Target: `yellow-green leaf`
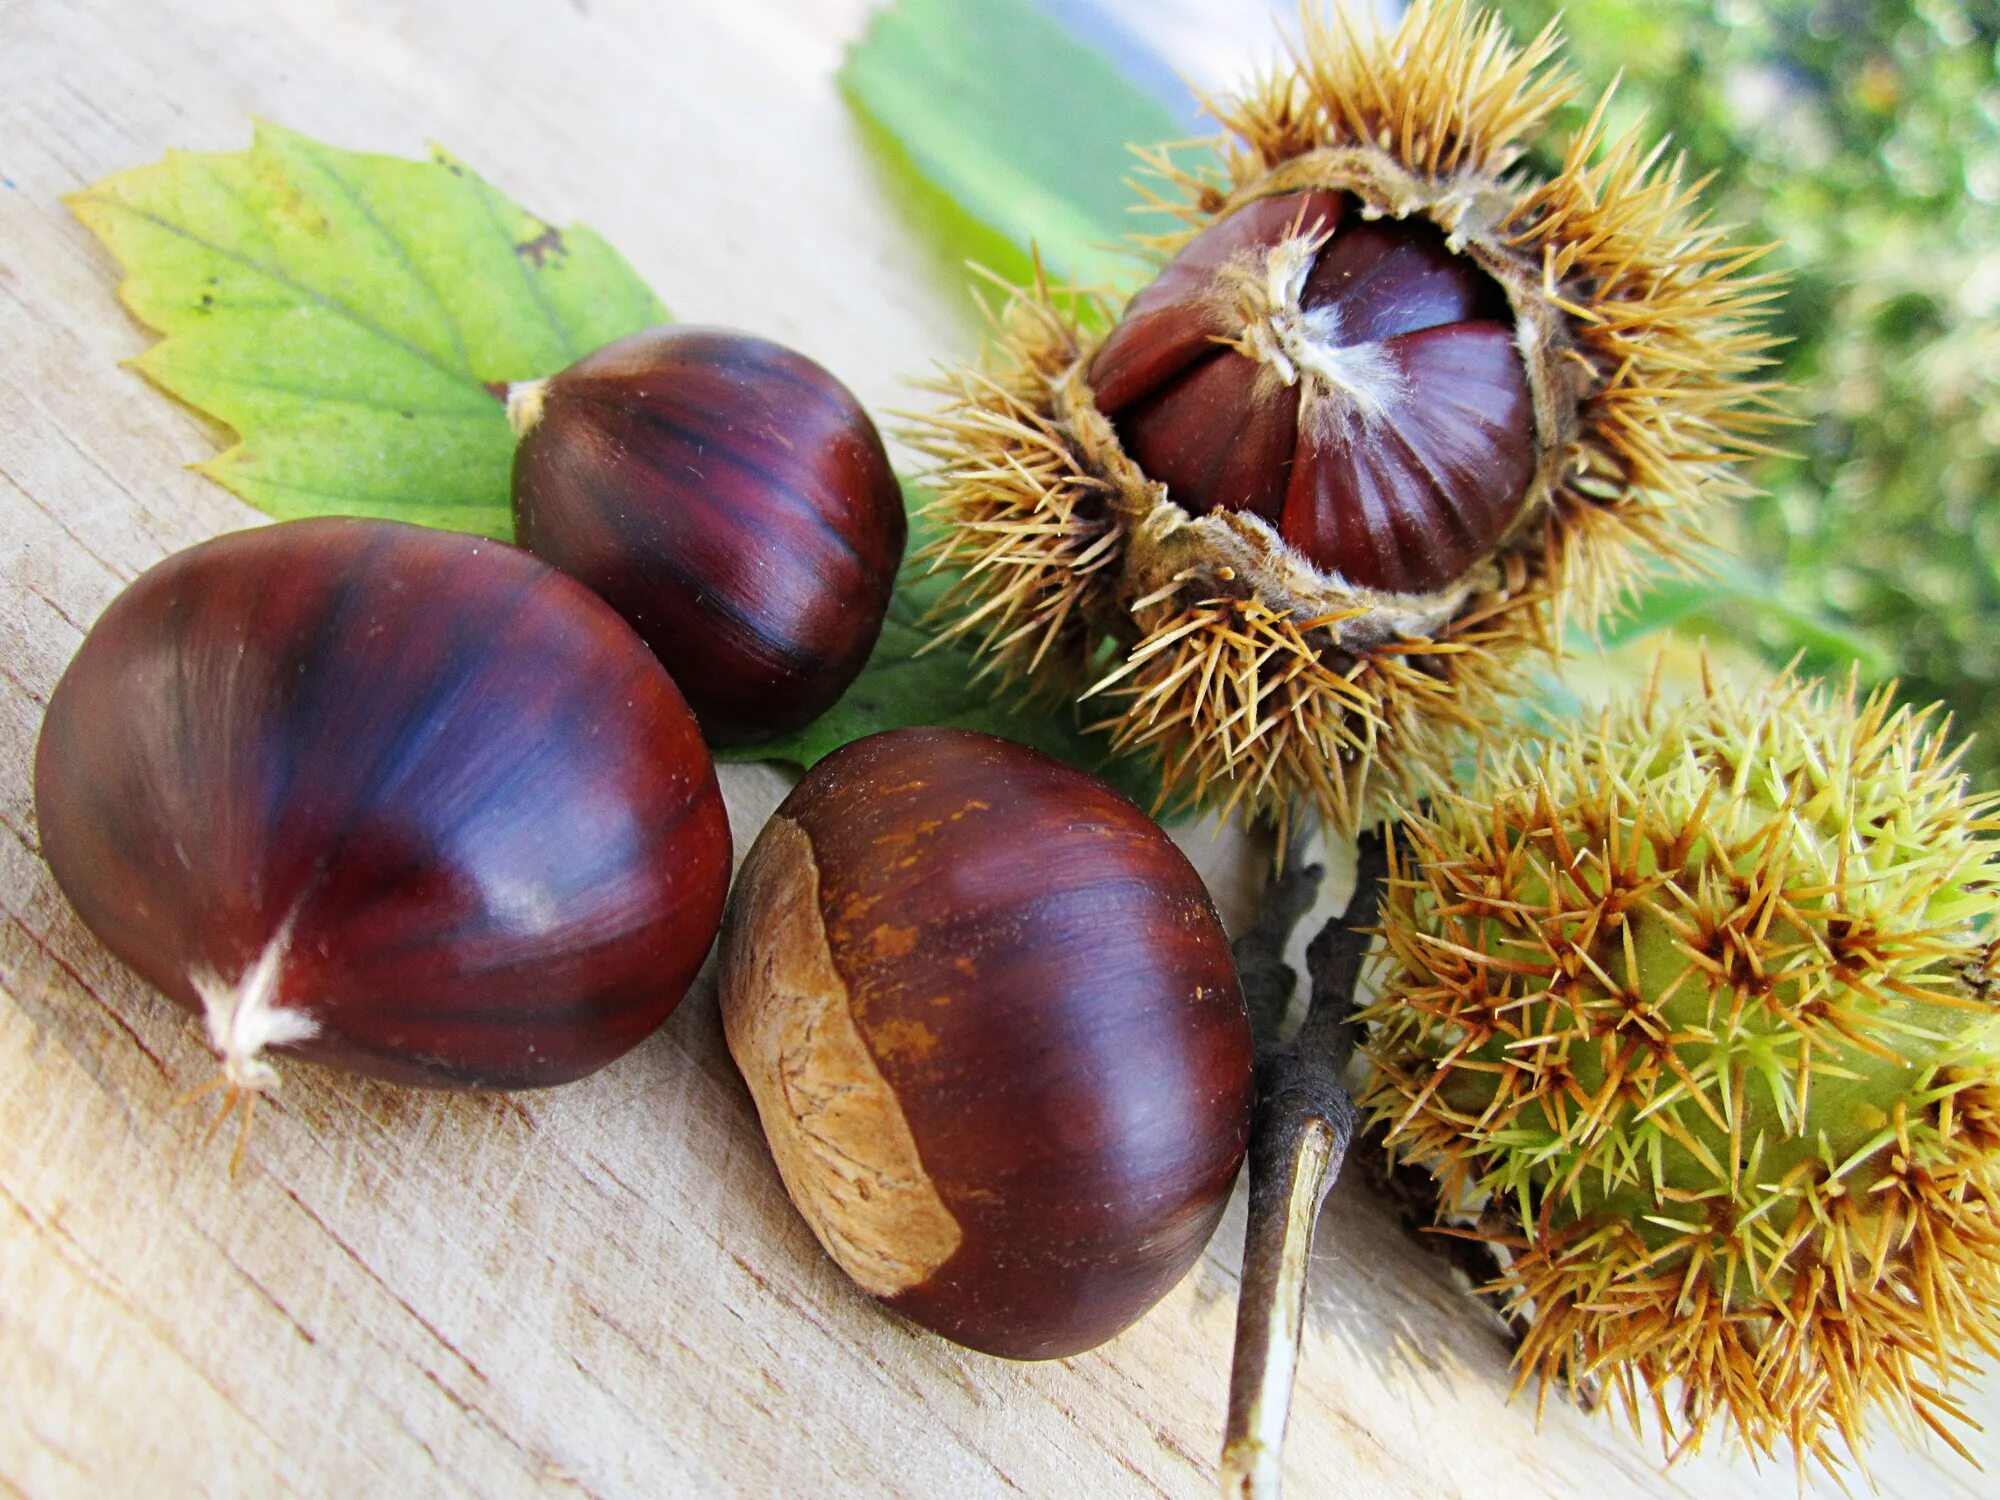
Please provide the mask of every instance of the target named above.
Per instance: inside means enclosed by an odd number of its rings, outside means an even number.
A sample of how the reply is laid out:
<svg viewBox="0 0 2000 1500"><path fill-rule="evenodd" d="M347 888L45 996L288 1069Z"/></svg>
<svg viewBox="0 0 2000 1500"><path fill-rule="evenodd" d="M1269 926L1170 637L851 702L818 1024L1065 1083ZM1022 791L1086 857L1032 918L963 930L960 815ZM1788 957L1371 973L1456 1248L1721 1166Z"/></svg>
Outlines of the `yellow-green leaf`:
<svg viewBox="0 0 2000 1500"><path fill-rule="evenodd" d="M552 372L613 338L666 320L666 310L624 261L591 230L549 226L441 151L429 162L345 152L264 124L245 152L168 154L161 162L116 175L74 194L69 204L127 271L120 296L137 319L165 336L134 362L151 381L239 434L240 440L201 470L274 517L335 513L381 516L509 537L508 478L513 442L499 397L506 383Z"/></svg>

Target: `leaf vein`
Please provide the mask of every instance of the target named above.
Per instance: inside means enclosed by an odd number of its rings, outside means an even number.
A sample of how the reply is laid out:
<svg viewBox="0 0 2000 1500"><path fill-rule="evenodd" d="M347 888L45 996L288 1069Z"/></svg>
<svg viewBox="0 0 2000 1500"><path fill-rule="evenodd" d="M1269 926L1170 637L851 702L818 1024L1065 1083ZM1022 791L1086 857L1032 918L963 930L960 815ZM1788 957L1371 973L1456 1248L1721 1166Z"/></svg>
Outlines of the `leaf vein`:
<svg viewBox="0 0 2000 1500"><path fill-rule="evenodd" d="M335 168L325 152L315 150L314 160L388 247L397 261L430 297L443 321L458 361L469 382L478 382L470 354L455 315L435 283L421 267L407 245L387 228L369 207L345 176Z"/></svg>
<svg viewBox="0 0 2000 1500"><path fill-rule="evenodd" d="M173 393L188 400L184 391L197 383L207 387L224 386L294 398L314 405L347 407L405 418L461 422L485 422L501 418L500 409L487 397L479 405L455 408L404 402L371 400L324 388L288 385L273 381L237 377L211 370L201 371L198 382L177 371L166 375L177 388Z"/></svg>
<svg viewBox="0 0 2000 1500"><path fill-rule="evenodd" d="M401 350L456 382L477 387L469 372L455 370L425 349L373 321L331 295L296 279L280 267L258 261L244 252L225 247L160 214L114 198L96 198L96 202L132 216L228 260L295 293L299 298L336 314L385 343ZM224 191L236 198L235 190L217 180Z"/></svg>
<svg viewBox="0 0 2000 1500"><path fill-rule="evenodd" d="M570 332L544 294L495 209L493 199L499 195L485 180L468 170L465 179L471 184L487 220L500 240L506 257L514 264L530 298L540 311L555 337L566 364L572 362L584 352L578 349Z"/></svg>

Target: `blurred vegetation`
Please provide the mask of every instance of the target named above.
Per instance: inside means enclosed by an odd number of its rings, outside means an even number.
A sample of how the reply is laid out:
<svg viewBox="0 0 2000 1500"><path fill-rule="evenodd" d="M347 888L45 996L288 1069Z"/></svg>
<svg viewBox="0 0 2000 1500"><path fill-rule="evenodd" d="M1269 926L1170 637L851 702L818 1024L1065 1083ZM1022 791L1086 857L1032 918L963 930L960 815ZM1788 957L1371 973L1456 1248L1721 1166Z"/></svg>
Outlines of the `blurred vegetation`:
<svg viewBox="0 0 2000 1500"><path fill-rule="evenodd" d="M1783 439L1797 456L1764 463L1754 477L1769 493L1742 511L1738 537L1748 573L1711 590L1665 589L1642 609L1637 621L1755 642L1776 661L1803 650L1812 670L1898 674L1911 701L1947 700L1962 729L1979 733L1972 762L1983 786L2000 786L2000 2L1978 0L1498 0L1498 7L1525 37L1561 11L1570 60L1591 96L1623 69L1615 115L1672 136L1698 173L1716 173L1708 201L1745 243L1775 242L1770 260L1792 279L1775 321L1788 342L1778 357L1805 425Z"/></svg>

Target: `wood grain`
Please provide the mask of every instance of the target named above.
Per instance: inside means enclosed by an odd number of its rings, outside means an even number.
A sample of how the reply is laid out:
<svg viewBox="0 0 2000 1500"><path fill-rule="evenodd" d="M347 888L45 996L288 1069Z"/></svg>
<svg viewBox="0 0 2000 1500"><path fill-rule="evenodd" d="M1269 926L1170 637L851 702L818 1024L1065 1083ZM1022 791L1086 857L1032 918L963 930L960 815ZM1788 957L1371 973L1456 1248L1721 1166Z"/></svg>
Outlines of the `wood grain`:
<svg viewBox="0 0 2000 1500"><path fill-rule="evenodd" d="M113 300L113 272L59 195L172 148L234 149L261 115L347 147L413 154L435 138L545 216L586 220L622 248L680 317L751 327L826 362L876 408L910 403L900 378L973 346L962 292L899 218L832 85L841 45L861 27L866 0L438 0L406 7L352 0L6 0L0 9L0 989L0 1492L25 1495L564 1495L1205 1496L1214 1482L1242 1216L1237 1204L1196 1272L1142 1325L1094 1354L1032 1367L974 1357L894 1320L843 1282L784 1198L703 988L649 1045L581 1085L516 1098L422 1095L298 1066L260 1121L238 1180L182 1095L212 1073L194 1025L110 961L60 901L38 857L27 771L43 704L82 631L130 577L171 550L256 517L184 466L213 452L214 433L118 366L146 341ZM1338 1191L1324 1233L1289 1465L1296 1496L1794 1495L1794 1477L1716 1452L1663 1472L1655 1449L1560 1405L1508 1404L1504 1350L1447 1277L1366 1196ZM1872 1473L1886 1495L1973 1497L1987 1482L1957 1458L1878 1447ZM1241 915L1254 865L1233 839L1195 850L1226 911ZM747 767L727 776L739 849L783 791L774 773ZM1974 1405L1999 1415L1989 1378ZM2000 1468L1991 1433L1974 1446Z"/></svg>

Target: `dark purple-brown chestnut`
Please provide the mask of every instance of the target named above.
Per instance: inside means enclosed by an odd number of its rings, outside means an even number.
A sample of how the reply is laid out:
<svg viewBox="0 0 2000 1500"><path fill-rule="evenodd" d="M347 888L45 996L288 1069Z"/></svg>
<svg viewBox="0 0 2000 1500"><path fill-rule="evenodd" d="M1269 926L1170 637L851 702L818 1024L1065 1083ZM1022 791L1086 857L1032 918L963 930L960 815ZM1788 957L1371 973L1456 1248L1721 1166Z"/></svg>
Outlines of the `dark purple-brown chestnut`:
<svg viewBox="0 0 2000 1500"><path fill-rule="evenodd" d="M1213 1231L1247 1144L1253 1047L1229 946L1200 878L1153 821L1096 779L1013 742L965 731L914 728L855 741L813 767L746 856L725 924L721 989L724 1029L791 1197L830 1254L862 1288L926 1327L977 1350L1014 1358L1050 1358L1086 1350L1126 1328L1185 1275Z"/></svg>
<svg viewBox="0 0 2000 1500"><path fill-rule="evenodd" d="M879 635L904 549L907 525L900 491L879 435L853 395L819 364L766 339L719 329L676 325L642 332L610 344L552 378L517 385L509 393L509 414L521 436L512 472L516 536L522 545L590 586L616 608L667 666L714 744L752 743L800 728L828 709L860 672Z"/></svg>
<svg viewBox="0 0 2000 1500"><path fill-rule="evenodd" d="M326 519L288 522L220 537L166 559L133 582L92 629L52 695L38 745L34 789L43 854L79 915L117 957L203 1021L231 1086L252 1091L275 1081L267 1052L297 1055L407 1084L517 1088L561 1083L597 1069L651 1034L676 1006L714 940L730 869L730 835L713 767L694 720L665 672L617 615L577 582L506 544L382 521Z"/></svg>
<svg viewBox="0 0 2000 1500"><path fill-rule="evenodd" d="M1345 194L1308 190L1256 200L1197 234L1131 304L1090 365L1098 407L1111 418L1128 453L1177 505L1195 515L1219 509L1254 512L1322 570L1367 588L1418 594L1448 587L1494 549L1522 510L1535 465L1532 402L1507 297L1497 282L1425 219L1371 219Z"/></svg>

